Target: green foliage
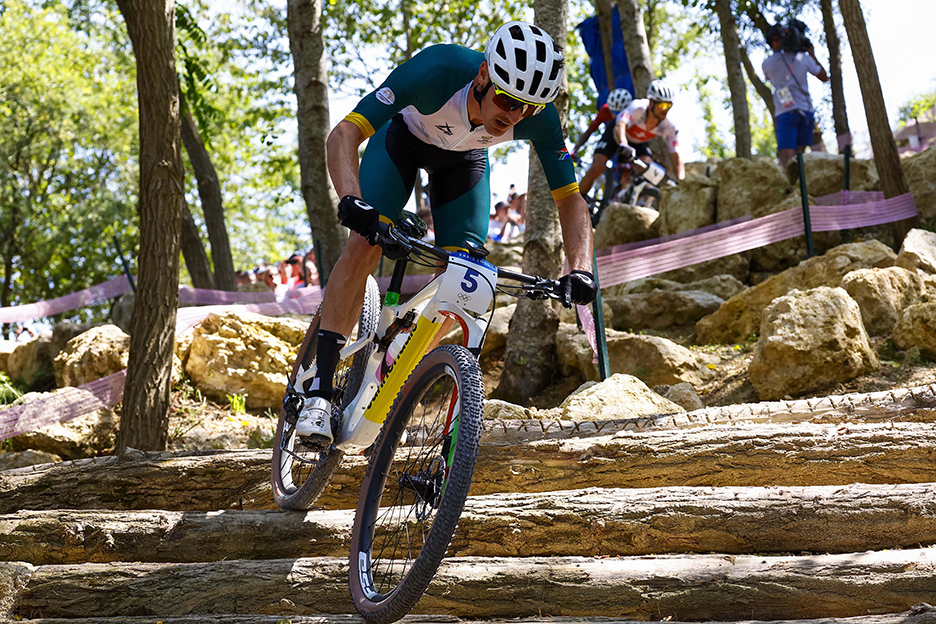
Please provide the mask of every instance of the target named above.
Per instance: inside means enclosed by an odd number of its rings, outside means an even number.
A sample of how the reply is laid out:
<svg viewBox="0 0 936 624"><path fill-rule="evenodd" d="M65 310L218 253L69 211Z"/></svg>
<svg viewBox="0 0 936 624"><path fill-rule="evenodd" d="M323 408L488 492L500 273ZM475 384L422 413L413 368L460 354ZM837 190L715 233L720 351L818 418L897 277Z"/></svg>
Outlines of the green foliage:
<svg viewBox="0 0 936 624"><path fill-rule="evenodd" d="M15 386L8 376L4 373L0 371L0 405L6 405L12 403L18 399L23 395L23 392Z"/></svg>
<svg viewBox="0 0 936 624"><path fill-rule="evenodd" d="M241 393L236 393L234 394L227 394L225 395L231 409L236 414L241 414L246 413L246 395Z"/></svg>
<svg viewBox="0 0 936 624"><path fill-rule="evenodd" d="M911 121L920 117L934 109L936 106L936 90L930 92L917 95L912 98L899 108L898 113L899 126L903 126ZM931 115L930 121L936 121Z"/></svg>
<svg viewBox="0 0 936 624"><path fill-rule="evenodd" d="M49 2L47 8L36 8L20 0L6 0L0 23L0 111L0 278L0 305L10 305L51 298L98 283L120 274L111 237L118 236L126 250L136 247L135 204L136 133L135 84L131 59L120 50L128 41L116 35L101 36L101 25L113 19L113 11L106 11L80 33L72 29L69 12L59 3ZM94 310L86 309L78 316L86 320L100 318Z"/></svg>

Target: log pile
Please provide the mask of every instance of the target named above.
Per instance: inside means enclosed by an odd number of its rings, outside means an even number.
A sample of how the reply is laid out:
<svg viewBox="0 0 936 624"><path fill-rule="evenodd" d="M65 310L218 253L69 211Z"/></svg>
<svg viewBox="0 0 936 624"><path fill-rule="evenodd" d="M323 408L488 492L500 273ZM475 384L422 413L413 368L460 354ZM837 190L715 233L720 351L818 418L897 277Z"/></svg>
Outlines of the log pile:
<svg viewBox="0 0 936 624"><path fill-rule="evenodd" d="M528 427L491 426L485 432L472 492L448 554L411 623L549 617L554 624L598 617L605 623L633 620L807 620L828 623L847 617L880 624L936 622L936 566L936 437L931 410L894 407L886 419L878 409L862 423L861 413L818 421L781 416L703 424L691 417L664 427L594 426ZM161 621L166 624L310 622L343 624L355 621L347 587L347 551L358 482L365 468L363 458L348 458L317 510L290 513L270 509L269 450L128 454L0 473L0 620L18 618L41 624L100 624Z"/></svg>

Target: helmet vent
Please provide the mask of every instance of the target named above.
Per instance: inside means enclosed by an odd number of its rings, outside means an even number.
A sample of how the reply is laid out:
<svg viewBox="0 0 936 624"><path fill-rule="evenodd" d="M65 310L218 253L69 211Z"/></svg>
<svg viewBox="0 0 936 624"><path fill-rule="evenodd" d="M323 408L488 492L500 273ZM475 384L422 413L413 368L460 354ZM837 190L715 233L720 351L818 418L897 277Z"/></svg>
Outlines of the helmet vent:
<svg viewBox="0 0 936 624"><path fill-rule="evenodd" d="M501 58L506 59L506 53L504 45L503 40L499 40L495 49L497 55Z"/></svg>
<svg viewBox="0 0 936 624"><path fill-rule="evenodd" d="M561 60L556 59L553 64L552 69L550 73L549 80L554 81L558 76L563 64Z"/></svg>
<svg viewBox="0 0 936 624"><path fill-rule="evenodd" d="M538 36L543 36L543 31L534 25L531 25L530 28L533 33Z"/></svg>
<svg viewBox="0 0 936 624"><path fill-rule="evenodd" d="M499 65L494 65L493 68L494 71L503 82L505 84L510 84L510 76L506 69Z"/></svg>
<svg viewBox="0 0 936 624"><path fill-rule="evenodd" d="M543 72L539 70L535 70L533 76L532 82L530 87L529 92L533 93L537 92L543 79Z"/></svg>
<svg viewBox="0 0 936 624"><path fill-rule="evenodd" d="M519 41L524 41L524 35L522 30L519 25L514 25L509 28L509 31L513 39Z"/></svg>
<svg viewBox="0 0 936 624"><path fill-rule="evenodd" d="M536 46L536 58L538 63L545 63L547 60L546 48L545 44L542 40L538 40L535 42Z"/></svg>
<svg viewBox="0 0 936 624"><path fill-rule="evenodd" d="M525 72L527 68L527 55L526 50L520 49L515 50L516 67L519 72Z"/></svg>

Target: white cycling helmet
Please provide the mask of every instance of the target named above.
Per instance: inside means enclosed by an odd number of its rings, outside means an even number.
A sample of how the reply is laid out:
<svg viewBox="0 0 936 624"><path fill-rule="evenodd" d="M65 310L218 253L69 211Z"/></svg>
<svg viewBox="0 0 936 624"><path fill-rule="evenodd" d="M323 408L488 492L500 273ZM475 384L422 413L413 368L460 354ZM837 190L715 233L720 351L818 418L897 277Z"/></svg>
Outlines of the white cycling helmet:
<svg viewBox="0 0 936 624"><path fill-rule="evenodd" d="M493 35L485 48L485 58L491 79L497 87L518 99L532 104L543 105L553 101L558 95L564 71L564 54L547 32L533 25L518 20L503 24Z"/></svg>
<svg viewBox="0 0 936 624"><path fill-rule="evenodd" d="M633 99L632 94L627 89L619 88L612 91L609 95L607 102L609 109L613 112L619 112L625 109L630 104Z"/></svg>
<svg viewBox="0 0 936 624"><path fill-rule="evenodd" d="M656 101L673 103L673 90L661 80L654 80L649 84L647 91L647 98Z"/></svg>

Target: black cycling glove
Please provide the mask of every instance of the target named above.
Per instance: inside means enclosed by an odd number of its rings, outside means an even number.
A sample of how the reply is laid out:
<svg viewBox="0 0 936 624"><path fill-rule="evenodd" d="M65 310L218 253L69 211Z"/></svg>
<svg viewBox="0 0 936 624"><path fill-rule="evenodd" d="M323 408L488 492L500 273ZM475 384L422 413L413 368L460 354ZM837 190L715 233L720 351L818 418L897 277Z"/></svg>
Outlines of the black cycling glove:
<svg viewBox="0 0 936 624"><path fill-rule="evenodd" d="M573 304L584 305L591 303L595 298L597 294L597 286L594 280L593 274L585 271L575 270L559 279L561 302L566 308L571 308Z"/></svg>
<svg viewBox="0 0 936 624"><path fill-rule="evenodd" d="M342 198L338 207L338 216L340 223L344 226L366 238L371 245L375 245L377 239L379 219L379 214L377 210L359 198L349 195Z"/></svg>
<svg viewBox="0 0 936 624"><path fill-rule="evenodd" d="M632 162L636 157L636 150L632 146L625 144L620 145L618 150L619 158L622 162Z"/></svg>

